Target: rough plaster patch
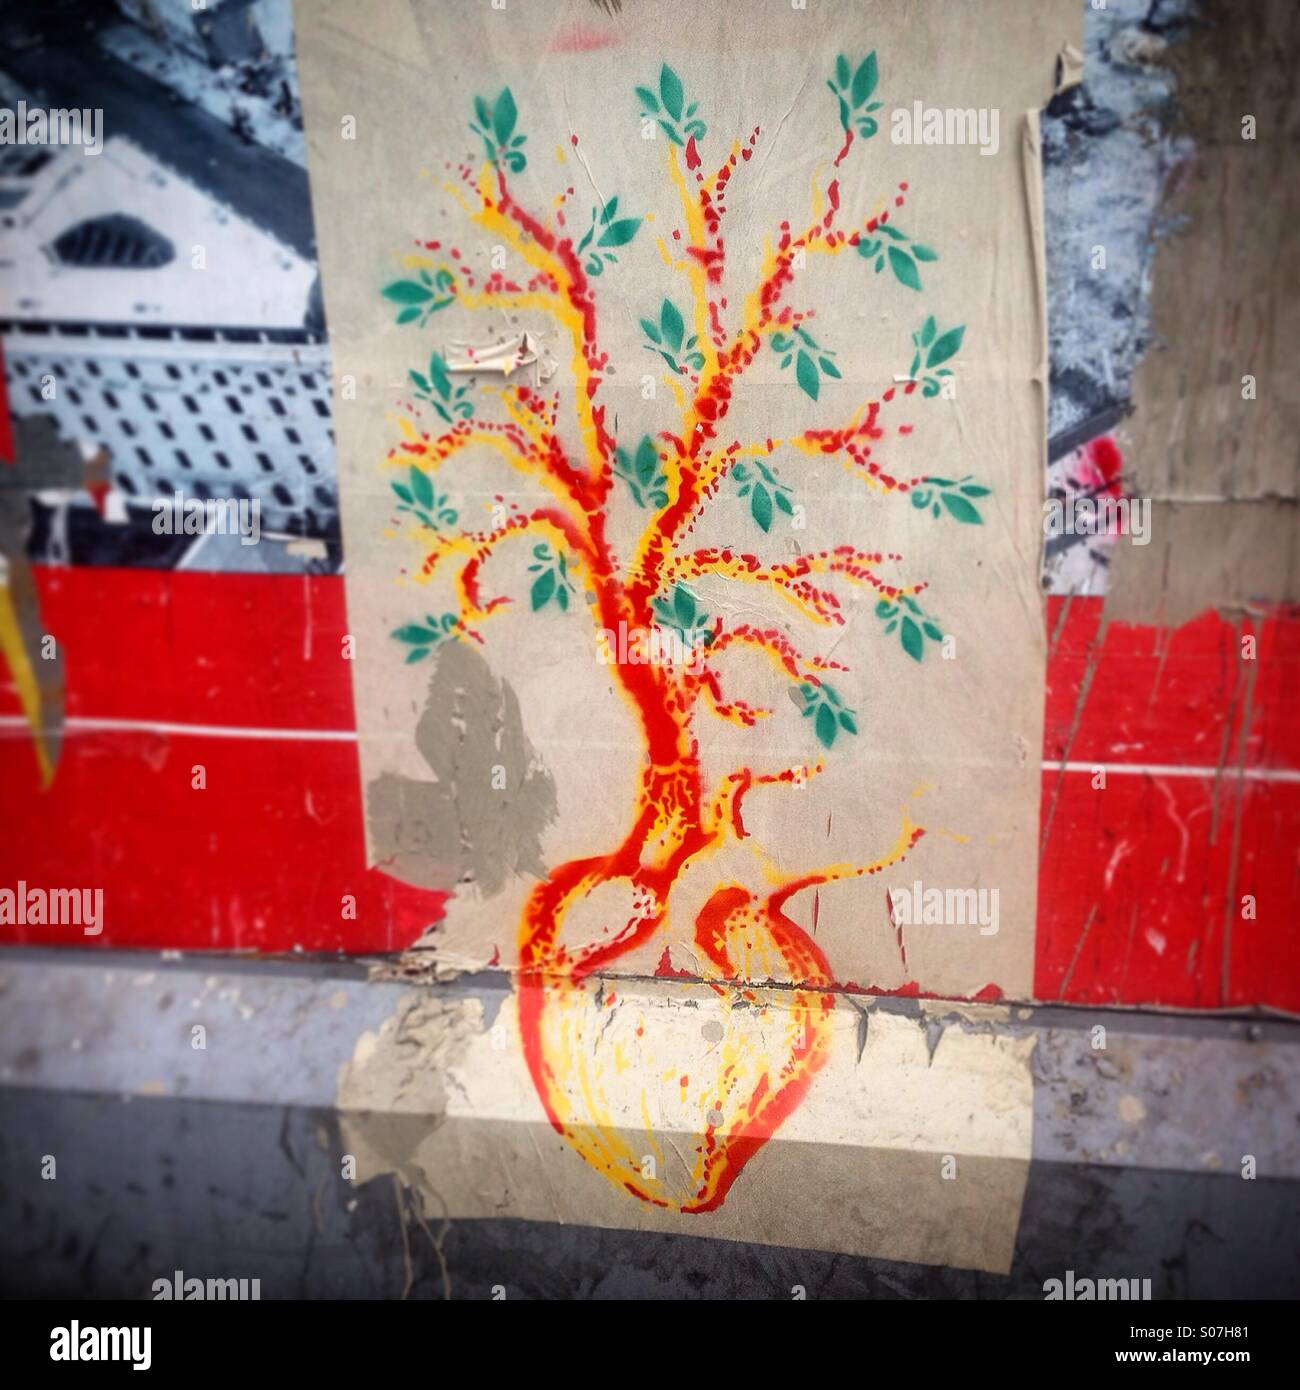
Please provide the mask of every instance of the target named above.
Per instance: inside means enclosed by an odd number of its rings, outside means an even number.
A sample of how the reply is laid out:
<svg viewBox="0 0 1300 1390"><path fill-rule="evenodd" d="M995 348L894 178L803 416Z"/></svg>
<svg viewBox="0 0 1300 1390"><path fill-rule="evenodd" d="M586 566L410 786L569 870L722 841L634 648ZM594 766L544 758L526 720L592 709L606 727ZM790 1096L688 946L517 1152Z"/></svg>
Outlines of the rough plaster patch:
<svg viewBox="0 0 1300 1390"><path fill-rule="evenodd" d="M438 654L424 709L415 728L415 744L434 776L432 782L385 773L369 784L366 813L377 864L395 877L421 887L445 889L473 884L485 898L498 894L513 875L544 875L540 834L557 816L555 784L525 736L518 701L509 683L494 676L483 656L459 641L445 646Z"/></svg>
<svg viewBox="0 0 1300 1390"><path fill-rule="evenodd" d="M337 1098L344 1153L356 1157L356 1180L361 1183L386 1172L399 1172L410 1185L434 1188L428 1174L421 1170L416 1156L426 1136L442 1122L447 1106L447 1077L467 1051L469 1039L482 1029L482 1009L477 1000L441 998L434 990L412 990L376 1032L367 1030L358 1039L351 1059L340 1068Z"/></svg>

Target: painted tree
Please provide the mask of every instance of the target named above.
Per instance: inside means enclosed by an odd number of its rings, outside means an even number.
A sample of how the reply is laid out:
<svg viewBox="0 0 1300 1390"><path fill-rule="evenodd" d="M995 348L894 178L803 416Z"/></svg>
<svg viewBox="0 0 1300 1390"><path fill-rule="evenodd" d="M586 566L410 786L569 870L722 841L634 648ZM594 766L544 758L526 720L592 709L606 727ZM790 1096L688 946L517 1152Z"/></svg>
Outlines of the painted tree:
<svg viewBox="0 0 1300 1390"><path fill-rule="evenodd" d="M861 226L840 226L840 170L855 144L876 134L878 67L875 52L856 63L838 56L830 80L843 137L829 172L815 177L808 219L778 223L765 247L760 275L736 309L726 297L728 203L761 138L757 128L706 173L704 119L670 66L632 93L643 122L654 122L680 217L658 249L681 276L682 293L644 308L644 345L665 368L673 417L637 441L616 440L600 393L610 365L601 345L599 292L628 256L646 253L644 223L615 197L575 218L569 187L545 216L520 204L511 184L528 159L512 91L475 100L472 127L484 146L480 166L451 166L444 187L490 242L507 248L522 269L478 274L458 249L430 241L403 260L405 275L383 288L399 323L422 328L447 305L543 316L572 348L572 412L577 437L562 438L560 394L521 384L472 386L433 351L409 377L429 428L407 417L386 462L405 536L420 549L423 576L454 572L456 610L413 617L392 634L406 661L421 662L446 641L488 642L490 618L511 601L575 622L584 606L599 633L660 634L662 660L603 653L642 739L638 792L619 843L554 867L528 898L518 930L519 1022L530 1075L554 1127L592 1165L639 1199L690 1213L715 1209L749 1158L799 1102L824 1058L834 976L821 950L785 911L794 893L898 864L924 831L905 818L895 843L872 863L818 865L755 890L727 877L716 883L693 918L694 947L716 981L793 981L769 1030L724 1036L716 1076L699 1083L704 1113L689 1179L670 1187L607 1116L575 1037L607 1000L598 972L666 928L676 887L723 846L746 838L743 798L759 784L799 784L860 729L834 678L846 667L798 647L782 629L709 615L697 582L711 576L764 591L815 628L843 624L839 586L869 586L882 633L903 659L918 662L945 634L921 601L926 584L889 577L903 557L845 544L776 561L761 556L774 525L795 515L799 456L839 461L872 491L957 523L978 524L986 488L971 479L891 473L877 458L887 415L909 398L941 396L965 332L918 311L906 380L861 403L849 417L752 443L733 437L727 425L737 381L768 351L807 397L814 418L825 379L841 379L836 353L796 295L798 272L812 257L856 256L918 297L937 253L901 228L908 185L900 183ZM810 764L762 773L740 766L706 787L699 754L705 712L748 728L770 713L728 692L728 653L759 652L794 686L809 732ZM443 474L446 464L490 449L527 478L535 504L501 503L489 529L466 529ZM689 544L696 522L724 489L745 508L755 553ZM592 940L566 939L565 922L595 895L618 905ZM615 509L635 509L638 537L630 554L617 554L608 534ZM522 591L497 593L494 580L522 569L496 557L513 545L527 551ZM718 992L755 1016L766 1004L727 988Z"/></svg>

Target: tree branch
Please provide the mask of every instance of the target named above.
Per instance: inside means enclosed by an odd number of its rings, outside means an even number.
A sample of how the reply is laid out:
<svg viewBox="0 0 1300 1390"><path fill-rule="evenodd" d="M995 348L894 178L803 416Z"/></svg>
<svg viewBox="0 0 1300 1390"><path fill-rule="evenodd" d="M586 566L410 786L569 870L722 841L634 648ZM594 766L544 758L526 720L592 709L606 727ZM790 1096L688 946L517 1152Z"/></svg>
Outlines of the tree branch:
<svg viewBox="0 0 1300 1390"><path fill-rule="evenodd" d="M811 575L839 574L856 584L866 583L884 597L917 594L928 586L923 582L908 588L890 585L874 576L873 567L886 561L901 561L901 555L862 551L846 544L830 550L817 551L780 564L764 566L755 555L741 554L725 548L703 548L681 556L672 556L664 571L666 584L713 574L741 582L767 586L812 620L825 625L842 625L844 620L836 593L808 582Z"/></svg>

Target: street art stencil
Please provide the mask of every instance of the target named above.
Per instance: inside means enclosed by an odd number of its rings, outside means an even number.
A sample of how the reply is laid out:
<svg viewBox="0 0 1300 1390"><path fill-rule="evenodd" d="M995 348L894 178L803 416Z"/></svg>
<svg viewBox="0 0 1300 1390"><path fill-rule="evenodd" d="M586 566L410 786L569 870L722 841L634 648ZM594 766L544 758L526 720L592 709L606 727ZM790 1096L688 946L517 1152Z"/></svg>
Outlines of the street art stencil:
<svg viewBox="0 0 1300 1390"><path fill-rule="evenodd" d="M811 1100L836 1047L863 1048L845 1014L853 992L1023 998L1031 975L1043 651L1038 589L1043 447L1041 247L1026 178L1031 111L1050 87L1050 61L1029 81L1023 51L1055 52L1050 21L994 53L993 2L958 26L989 58L973 65L958 34L938 44L939 17L869 25L823 16L775 46L763 7L742 5L692 29L687 6L626 6L619 15L513 13L453 26L436 7L394 5L361 29L344 6L300 11L300 59L332 350L362 779L372 860L400 878L452 895L420 947L439 970L509 970L515 991L492 1068L462 1079L480 1116L524 1102L639 1216L615 1217L581 1185L580 1219L655 1221L729 1212L781 1135ZM981 110L1000 147L893 140L891 115L924 102ZM890 890L999 890L998 926L896 918ZM491 1210L530 1208L512 1179ZM479 1210L478 1188L451 1207Z"/></svg>
<svg viewBox="0 0 1300 1390"><path fill-rule="evenodd" d="M679 201L679 225L660 238L617 192L589 211L562 185L547 214L523 205L513 181L527 166L528 133L510 87L474 100L470 127L484 145L480 165L448 167L441 186L483 238L508 247L519 269L477 275L463 246L432 240L402 259L404 273L381 290L411 338L410 388L424 409L400 416L401 437L384 461L400 522L394 544L414 550L422 579L453 571L456 607L398 625L390 661L420 662L449 641L491 644L492 615L512 603L561 625L593 624L594 634L562 638L578 651L599 644L617 696L629 704L639 736L639 782L616 841L603 850L550 867L527 901L519 923L520 1023L530 1074L553 1125L586 1160L641 1200L702 1212L719 1204L748 1159L801 1098L822 1060L833 973L816 941L783 910L794 893L844 878L878 874L902 860L925 830L904 816L893 842L869 860L770 872L760 890L722 876L693 917L692 936L709 978L801 981L776 1038L746 1025L724 1037L704 1079L706 1122L687 1190L673 1196L643 1174L643 1158L600 1125L580 1034L588 1022L592 977L665 926L679 879L729 840L747 841L743 798L756 783L791 784L819 774L823 759L863 732L836 683L842 663L748 617L709 611L696 582L712 574L777 599L814 632L844 625L836 582L868 588L884 639L922 668L945 635L903 556L843 543L774 562L761 553L778 517L795 518L801 455L836 461L884 502L912 506L947 524L978 525L989 488L969 475L953 479L922 458L907 466L909 408L938 397L966 331L925 312L923 276L936 273L941 253L905 228L907 182L898 183L881 211L856 224L841 216L839 169L855 144L878 134L880 65L876 51L835 57L827 77L843 141L827 175L814 174L810 208L773 225L753 287L741 298L725 294L728 217L761 136L710 140L705 112L669 64L627 93L626 125L653 119L667 137L651 147ZM824 378L841 379L832 338L798 284L797 268L816 256L860 257L862 281L885 272L918 297L915 332L897 347L906 378L850 412L782 438L742 439L731 430L731 399L749 368L769 353L816 407ZM432 317L457 302L465 309L522 308L549 317L572 356L573 434L560 429L560 392L453 378L439 352L424 356ZM639 325L666 387L658 430L620 442L600 391L610 364L599 335L605 282L657 251L680 276L680 294L649 306ZM820 746L818 761L764 773L742 764L716 780L704 777L699 749L710 715L749 728L773 713L731 689L730 651L758 651L791 686ZM495 450L536 486L533 501L500 505L496 525L464 527L450 467L474 468L474 446ZM753 549L692 545L697 522L718 496L744 502ZM565 927L577 904L602 892L610 905L604 932L575 941ZM636 543L620 548L609 535L615 508L630 512ZM644 649L619 651L617 635L629 632Z"/></svg>

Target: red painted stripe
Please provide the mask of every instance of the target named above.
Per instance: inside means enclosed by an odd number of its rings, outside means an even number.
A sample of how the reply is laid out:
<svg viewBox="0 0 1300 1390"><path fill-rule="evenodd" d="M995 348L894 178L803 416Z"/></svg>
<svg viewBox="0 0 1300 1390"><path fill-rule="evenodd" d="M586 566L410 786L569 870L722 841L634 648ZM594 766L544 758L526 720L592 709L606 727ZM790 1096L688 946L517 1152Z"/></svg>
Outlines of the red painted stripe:
<svg viewBox="0 0 1300 1390"><path fill-rule="evenodd" d="M1041 999L1097 1004L1156 1004L1193 1009L1259 1003L1300 1011L1300 936L1294 929L1300 897L1295 827L1300 823L1300 785L1184 778L1108 775L1105 788L1094 788L1090 777L1074 774L1065 780L1056 805L1051 834L1041 859L1034 994ZM1255 920L1243 918L1242 898L1253 896ZM1231 928L1227 970L1224 961L1224 929ZM1052 779L1044 775L1045 798Z"/></svg>
<svg viewBox="0 0 1300 1390"><path fill-rule="evenodd" d="M0 796L26 809L0 841L0 887L17 882L105 887L109 904L103 945L374 951L400 948L416 938L442 902L365 868L356 748L352 743L117 732L70 735L53 788L40 793L28 740L11 729L0 743ZM1035 993L1072 1002L1210 1007L1261 1003L1300 1011L1300 860L1300 787L1282 782L1112 773L1098 790L1087 773L1048 770L1043 779L1043 829ZM72 569L38 571L45 625L63 644L72 716L295 730L352 729L349 663L341 655L346 623L341 579ZM1052 601L1044 757L1080 764L1159 764L1297 769L1300 737L1292 714L1300 667L1300 609L1278 610L1258 621L1254 667L1240 660L1242 628L1209 614L1175 631L1103 623L1100 600ZM190 767L200 761L209 769L207 791L190 789ZM8 676L0 687L0 713L18 713ZM359 898L356 923L339 915L344 892ZM1242 919L1240 898L1256 897L1256 920ZM0 939L55 939L0 927ZM1232 926L1224 974L1224 932Z"/></svg>
<svg viewBox="0 0 1300 1390"><path fill-rule="evenodd" d="M1300 769L1300 723L1291 716L1293 693L1300 684L1300 607L1273 609L1264 619L1229 623L1211 611L1177 629L1106 623L1102 600L1050 600L1048 606L1049 657L1045 709L1044 758L1086 762L1159 763L1214 767L1242 759L1245 766ZM1242 638L1255 638L1255 659L1243 660Z"/></svg>
<svg viewBox="0 0 1300 1390"><path fill-rule="evenodd" d="M441 916L445 896L409 888L365 866L356 745L295 742L256 743L232 739L113 733L73 735L66 741L53 787L41 793L29 744L20 738L0 738L0 786L7 804L28 808L10 822L0 843L0 887L15 887L19 878L36 887L77 886L104 889L104 933L89 939L77 928L0 927L2 939L27 943L214 949L376 952L403 949ZM356 897L356 920L344 918L344 895ZM193 768L205 768L206 788L193 789Z"/></svg>
<svg viewBox="0 0 1300 1390"><path fill-rule="evenodd" d="M1300 608L1278 608L1259 619L1230 623L1211 612L1176 630L1105 623L1100 600L1049 603L1050 649L1044 742L1044 760L1064 758L1076 766L1113 765L1102 787L1090 772L1044 772L1035 995L1079 1003L1215 1008L1262 1004L1300 1012L1300 846L1300 784L1240 778L1231 775L1238 766L1261 771L1300 769L1300 733L1293 715L1300 664ZM1115 773L1114 764L1223 768L1219 776ZM1255 637L1254 660L1243 659L1243 636ZM1242 915L1246 897L1253 898L1254 921Z"/></svg>
<svg viewBox="0 0 1300 1390"><path fill-rule="evenodd" d="M68 715L195 724L354 730L350 662L343 657L343 638L347 632L343 581L337 576L297 577L81 567L37 567L36 572L43 626L60 645L64 659ZM17 713L19 706L9 673L0 662L0 713Z"/></svg>

